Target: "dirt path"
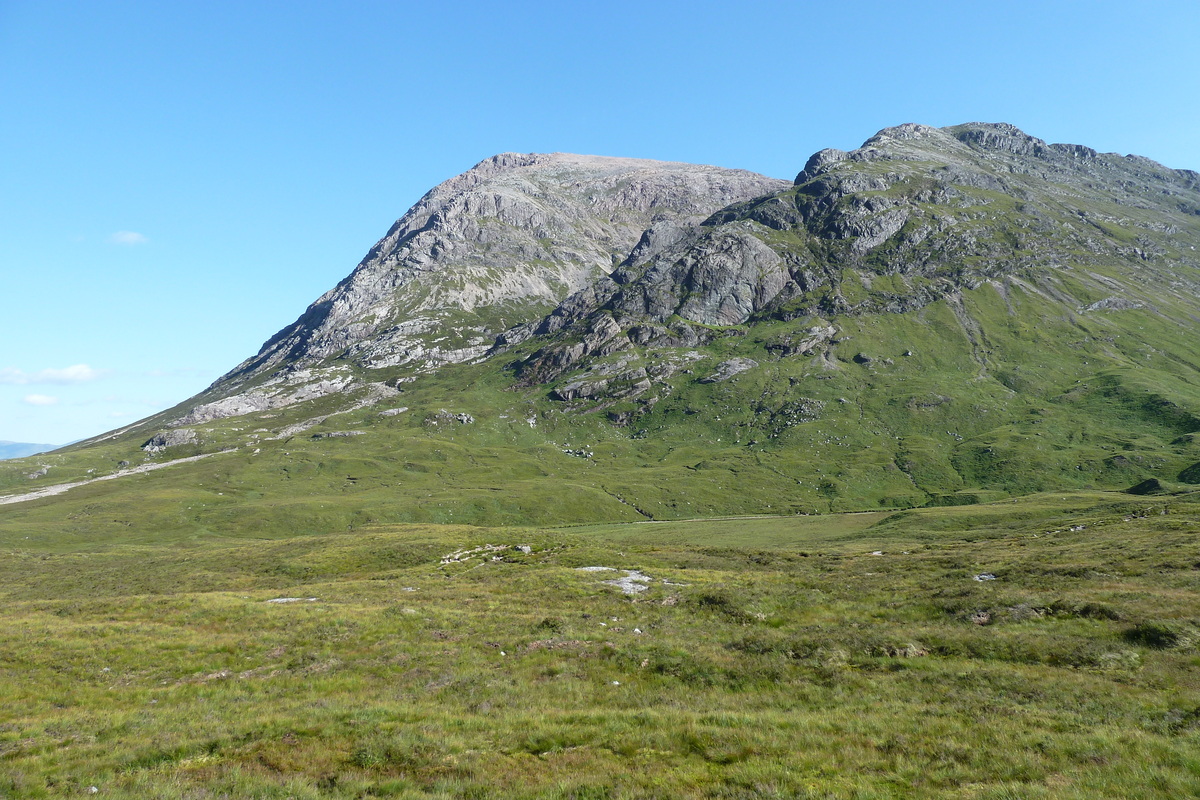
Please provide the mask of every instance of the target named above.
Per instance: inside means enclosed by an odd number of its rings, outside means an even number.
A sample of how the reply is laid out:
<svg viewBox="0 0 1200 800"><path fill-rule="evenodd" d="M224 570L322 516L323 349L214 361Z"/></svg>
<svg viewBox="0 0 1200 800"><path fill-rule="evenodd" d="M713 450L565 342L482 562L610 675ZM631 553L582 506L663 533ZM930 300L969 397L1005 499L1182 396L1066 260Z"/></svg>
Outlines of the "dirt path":
<svg viewBox="0 0 1200 800"><path fill-rule="evenodd" d="M225 453L235 452L237 448L174 460L166 462L146 464L126 469L107 475L85 480L48 486L23 494L0 496L0 505L15 503L44 498L64 493L70 489L96 482L110 480L152 471L170 466L194 461Z"/></svg>

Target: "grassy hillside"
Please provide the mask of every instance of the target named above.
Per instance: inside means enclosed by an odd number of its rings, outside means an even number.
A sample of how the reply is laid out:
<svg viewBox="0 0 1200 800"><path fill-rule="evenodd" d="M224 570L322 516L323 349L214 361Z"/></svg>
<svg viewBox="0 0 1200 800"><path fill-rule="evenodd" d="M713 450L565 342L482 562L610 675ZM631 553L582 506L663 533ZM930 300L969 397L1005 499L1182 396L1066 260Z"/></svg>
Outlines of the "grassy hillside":
<svg viewBox="0 0 1200 800"><path fill-rule="evenodd" d="M116 438L30 459L0 463L0 494L116 474L122 461L133 467L208 453L212 457L151 472L92 483L51 498L0 506L0 530L66 546L135 532L150 541L170 536L317 534L397 521L491 525L687 518L728 514L818 513L964 503L1055 489L1125 489L1152 477L1168 488L1197 481L1188 470L1200 461L1200 346L1161 310L1137 309L1064 314L1062 305L1011 283L989 283L910 313L830 318L838 333L829 356L780 355L812 320L768 321L728 329L702 349L649 349L613 356L656 368L675 359L681 365L639 401L551 400L552 385L517 391L506 367L520 352L472 366L457 365L400 386L403 393L375 405L338 414L348 402L340 395L195 427L200 441L147 455L138 448L173 412ZM721 361L734 357L753 358L760 366L723 382L703 383ZM328 415L324 421L280 439L279 430Z"/></svg>
<svg viewBox="0 0 1200 800"><path fill-rule="evenodd" d="M274 539L247 526L237 536L178 527L153 536L137 527L103 537L44 539L9 529L0 534L0 587L6 609L0 627L0 796L35 798L88 794L117 798L324 797L804 797L1167 798L1200 794L1200 615L1196 494L1159 499L1072 491L977 506L805 517L489 529L457 525L378 525ZM629 596L605 582L624 575L640 569L647 591Z"/></svg>

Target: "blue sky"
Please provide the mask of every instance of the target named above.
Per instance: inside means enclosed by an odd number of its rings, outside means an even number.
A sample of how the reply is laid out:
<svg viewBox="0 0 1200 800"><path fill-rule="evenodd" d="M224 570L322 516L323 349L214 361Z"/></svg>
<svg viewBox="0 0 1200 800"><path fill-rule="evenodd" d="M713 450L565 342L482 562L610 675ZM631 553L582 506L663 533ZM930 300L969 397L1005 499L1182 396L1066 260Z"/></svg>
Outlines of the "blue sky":
<svg viewBox="0 0 1200 800"><path fill-rule="evenodd" d="M910 121L942 126L975 120L1012 122L1037 137L1152 157L1172 167L1200 169L1200 73L1195 55L1200 3L1037 2L978 3L866 2L651 3L181 2L0 2L0 440L64 443L112 429L184 400L245 358L347 273L397 218L429 188L497 152L576 152L710 163L792 178L812 152L827 146L851 149L883 127Z"/></svg>

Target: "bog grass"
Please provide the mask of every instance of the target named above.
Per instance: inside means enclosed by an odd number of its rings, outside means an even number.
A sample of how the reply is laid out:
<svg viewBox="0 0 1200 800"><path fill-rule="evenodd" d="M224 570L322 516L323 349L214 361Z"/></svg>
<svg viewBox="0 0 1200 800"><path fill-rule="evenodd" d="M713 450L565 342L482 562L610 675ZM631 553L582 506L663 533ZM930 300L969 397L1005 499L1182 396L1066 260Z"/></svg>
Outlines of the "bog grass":
<svg viewBox="0 0 1200 800"><path fill-rule="evenodd" d="M117 798L626 797L1015 798L1182 797L1200 794L1200 502L1193 494L1146 498L1114 493L1059 493L971 506L852 514L539 527L408 524L325 531L319 535L106 536L65 545L0 531L0 797L96 796ZM644 572L649 590L631 596L604 582L625 572L579 570L592 565Z"/></svg>

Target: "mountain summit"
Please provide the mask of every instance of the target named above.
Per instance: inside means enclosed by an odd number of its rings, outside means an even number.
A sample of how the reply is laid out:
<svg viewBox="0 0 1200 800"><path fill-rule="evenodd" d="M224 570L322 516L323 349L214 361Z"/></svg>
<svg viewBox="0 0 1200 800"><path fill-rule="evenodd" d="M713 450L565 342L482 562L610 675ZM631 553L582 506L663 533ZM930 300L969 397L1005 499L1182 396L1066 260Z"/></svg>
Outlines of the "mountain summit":
<svg viewBox="0 0 1200 800"><path fill-rule="evenodd" d="M959 309L962 290L990 283L1001 293L1032 292L1061 302L1066 313L1150 306L1185 326L1199 289L1200 264L1188 231L1200 210L1200 176L1191 171L1171 170L1142 157L1106 155L1078 145L1049 145L1007 124L974 123L943 129L907 124L881 131L852 153L824 149L811 158L792 186L721 210L700 227L685 228L666 222L652 226L620 268L569 300L528 332L546 334L565 329L567 342L542 349L521 368L526 382L543 382L579 364L590 353L610 353L639 346L695 344L713 338L712 326L740 325L755 318L806 319L832 335L827 321L835 316L918 310L940 298Z"/></svg>
<svg viewBox="0 0 1200 800"><path fill-rule="evenodd" d="M470 170L435 187L394 224L347 278L312 304L299 319L272 337L258 353L221 378L210 392L225 395L224 401L188 419L211 418L308 398L323 390L296 391L298 386L344 388L347 382L340 375L295 371L322 365L333 359L370 370L401 366L417 373L484 356L501 330L539 317L571 293L613 270L649 225L668 220L677 225L696 224L722 207L787 186L787 182L740 170L661 161L581 155L503 153L481 162ZM266 379L271 387L245 397L227 399Z"/></svg>

